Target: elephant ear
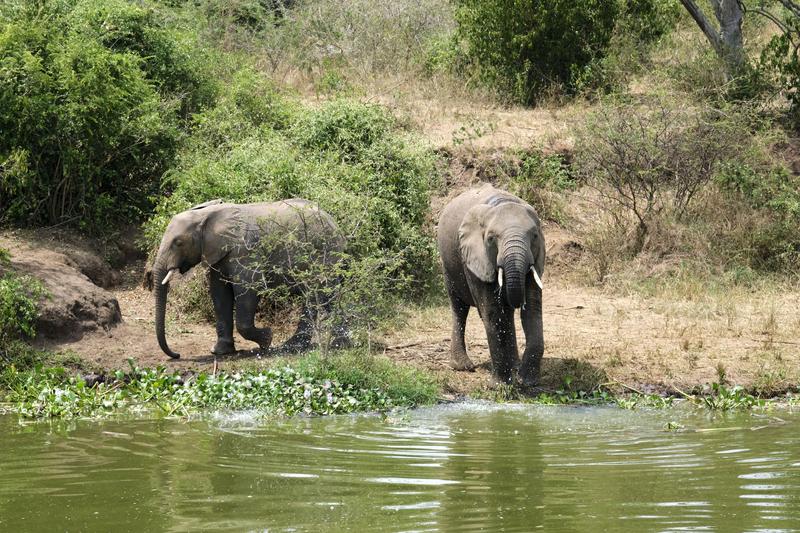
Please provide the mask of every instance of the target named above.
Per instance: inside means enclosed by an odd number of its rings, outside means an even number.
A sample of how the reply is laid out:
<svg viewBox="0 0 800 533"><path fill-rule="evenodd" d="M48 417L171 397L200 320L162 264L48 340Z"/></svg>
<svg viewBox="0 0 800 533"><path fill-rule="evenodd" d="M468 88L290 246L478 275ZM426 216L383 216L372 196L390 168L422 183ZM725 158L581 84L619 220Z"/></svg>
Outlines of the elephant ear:
<svg viewBox="0 0 800 533"><path fill-rule="evenodd" d="M486 218L492 206L481 204L471 208L466 214L459 228L459 245L462 258L468 270L486 283L496 280L496 253L486 241L484 235Z"/></svg>
<svg viewBox="0 0 800 533"><path fill-rule="evenodd" d="M526 202L520 202L523 204L528 215L535 223L538 230L537 248L533 250L534 256L534 263L540 276L543 274L546 250L546 245L541 222L535 209L531 205Z"/></svg>
<svg viewBox="0 0 800 533"><path fill-rule="evenodd" d="M244 246L245 225L241 215L241 211L236 207L226 207L210 211L201 224L201 250L202 260L209 265L214 265L219 262L229 253L239 247Z"/></svg>

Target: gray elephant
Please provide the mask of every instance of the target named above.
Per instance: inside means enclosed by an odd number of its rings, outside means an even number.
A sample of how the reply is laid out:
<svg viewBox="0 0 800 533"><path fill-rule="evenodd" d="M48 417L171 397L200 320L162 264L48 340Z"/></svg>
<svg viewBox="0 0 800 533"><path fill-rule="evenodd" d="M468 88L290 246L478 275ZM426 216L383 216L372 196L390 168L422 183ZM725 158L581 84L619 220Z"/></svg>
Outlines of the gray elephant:
<svg viewBox="0 0 800 533"><path fill-rule="evenodd" d="M216 319L217 341L211 352L218 355L235 352L233 336L234 312L236 329L244 338L256 342L263 351L270 347L272 336L270 328L256 328L254 320L259 300L258 286L273 287L283 284L291 288L296 286L292 280L271 270L266 272L257 268L255 256L258 245L267 237L278 242L291 239L299 240L322 252L317 256L329 261L345 248L345 239L333 219L311 202L299 198L269 203L233 204L215 200L196 206L173 217L165 232L152 268L146 275L146 282L155 292L156 335L161 349L172 358L180 357L167 346L164 326L166 302L170 279L175 271L184 273L201 262L209 267L210 291ZM311 345L313 309L303 309L296 333L282 346L288 351L307 349ZM289 260L285 250L271 253L269 260L280 264Z"/></svg>
<svg viewBox="0 0 800 533"><path fill-rule="evenodd" d="M519 308L526 341L519 377L526 386L538 383L543 350L542 293L542 278L545 260L545 243L539 219L534 209L520 198L487 184L464 192L449 203L441 214L437 230L438 244L444 270L445 283L451 303L453 322L451 342L451 366L458 370L470 370L475 367L467 354L464 336L469 307L476 307L483 321L487 335L494 379L509 384L518 359L514 320L515 309Z"/></svg>

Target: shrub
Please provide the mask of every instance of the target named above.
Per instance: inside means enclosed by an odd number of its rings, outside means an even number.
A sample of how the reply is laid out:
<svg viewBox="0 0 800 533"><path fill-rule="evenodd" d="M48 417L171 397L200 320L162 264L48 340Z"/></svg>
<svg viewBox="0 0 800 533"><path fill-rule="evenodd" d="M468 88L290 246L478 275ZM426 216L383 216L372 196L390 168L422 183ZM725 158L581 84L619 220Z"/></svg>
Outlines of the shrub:
<svg viewBox="0 0 800 533"><path fill-rule="evenodd" d="M407 279L399 272L406 262L402 254L385 252L379 256L365 255L360 257L329 247L328 243L319 241L316 233L307 233L302 229L288 233L270 233L271 220L264 220L263 238L254 250L255 269L266 279L285 280L280 286L269 288L260 281L254 282L252 288L273 305L283 309L297 307L306 311L312 337L316 337L321 355L326 356L330 348L356 344L369 345L371 334L377 324L392 313L396 301L395 294L407 288ZM304 215L304 228L327 228L327 220L314 218L314 214L308 213ZM275 257L282 258L279 262L274 261Z"/></svg>
<svg viewBox="0 0 800 533"><path fill-rule="evenodd" d="M632 35L638 42L646 44L653 43L671 31L676 25L682 12L682 7L678 0L625 0L622 5L618 31L623 30Z"/></svg>
<svg viewBox="0 0 800 533"><path fill-rule="evenodd" d="M392 126L393 118L377 105L365 105L352 100L340 99L327 104L318 109L307 110L293 126L292 134L302 148L315 151L332 152L343 161L360 160L365 152L377 142L386 137Z"/></svg>
<svg viewBox="0 0 800 533"><path fill-rule="evenodd" d="M38 306L38 300L45 295L44 288L39 281L29 276L20 276L13 273L7 273L0 277L0 351L4 350L11 342L20 338L33 338L36 333L35 325L39 315Z"/></svg>
<svg viewBox="0 0 800 533"><path fill-rule="evenodd" d="M740 249L747 251L745 264L757 269L779 271L797 271L800 260L800 237L797 233L797 229L800 225L800 179L790 173L786 167L774 162L755 161L751 158L748 162L731 161L724 165L717 177L717 181L730 196L732 201L739 201L744 204L742 208L752 210L751 220L747 227L737 235Z"/></svg>
<svg viewBox="0 0 800 533"><path fill-rule="evenodd" d="M5 248L0 248L0 370L12 363L24 368L42 360L45 356L32 348L24 341L36 336L36 322L39 316L38 301L47 294L41 282L29 276L20 276L5 268L10 261L10 253ZM0 374L0 385L3 378Z"/></svg>
<svg viewBox="0 0 800 533"><path fill-rule="evenodd" d="M436 271L433 241L425 227L431 189L435 182L435 157L428 147L399 129L394 119L383 108L346 99L333 100L317 108L305 108L254 80L258 75L252 73L236 77L250 81L233 86L216 107L197 114L194 119L191 140L179 156L177 167L166 176L165 184L169 191L146 226L147 241L154 248L172 215L198 203L214 198L241 203L303 197L315 202L335 218L348 239L348 253L354 261L383 260L386 256L397 258L396 273L413 281L415 289L424 290ZM252 113L251 108L269 112Z"/></svg>
<svg viewBox="0 0 800 533"><path fill-rule="evenodd" d="M513 171L510 180L510 188L512 192L528 202L535 208L540 218L563 223L565 207L560 193L569 190L574 189L577 184L575 178L563 157L559 155L546 155L536 152L531 152L523 155Z"/></svg>
<svg viewBox="0 0 800 533"><path fill-rule="evenodd" d="M600 194L636 221L635 236L629 244L634 255L643 249L654 222L663 215L681 219L700 190L711 181L725 159L734 158L748 139L744 125L716 110L702 110L671 106L663 101L651 106L624 104L614 104L603 106L589 118L577 141L576 160L580 173L588 183L596 188ZM620 221L626 225L627 217Z"/></svg>
<svg viewBox="0 0 800 533"><path fill-rule="evenodd" d="M650 56L655 44L672 31L676 25L683 9L677 0L623 0L611 38L604 53L580 72L574 80L575 89L584 94L618 92L624 93L632 76L638 74L644 69L653 65Z"/></svg>
<svg viewBox="0 0 800 533"><path fill-rule="evenodd" d="M104 2L97 0L51 0L39 3L9 2L0 6L0 58L0 131L0 203L7 208L0 214L0 222L49 223L69 222L90 229L102 228L122 218L134 219L150 207L149 198L157 189L160 176L171 162L179 141L178 116L190 112L211 98L213 87L179 35L163 26L154 10L119 0Z"/></svg>
<svg viewBox="0 0 800 533"><path fill-rule="evenodd" d="M599 109L578 136L575 164L578 173L599 192L604 211L589 227L585 243L593 276L602 281L613 272L627 267L648 278L723 279L725 283L750 283L758 272L796 273L800 257L800 242L796 231L800 218L800 183L781 160L777 133L764 117L741 103L736 107L683 109L663 102L657 105L617 104ZM626 266L619 263L638 255L637 259Z"/></svg>
<svg viewBox="0 0 800 533"><path fill-rule="evenodd" d="M764 75L773 78L789 100L790 104L791 117L795 126L800 125L800 95L797 90L800 86L800 55L796 44L800 34L800 18L794 12L785 17L781 27L782 31L778 34L773 36L762 51L759 63L759 72Z"/></svg>
<svg viewBox="0 0 800 533"><path fill-rule="evenodd" d="M619 2L594 0L577 2L566 0L549 1L537 0L526 0L518 2L507 2L499 0L459 0L456 4L456 17L459 35L467 44L467 55L479 65L481 76L485 82L504 91L518 101L528 104L535 103L542 91L555 85L563 86L567 92L574 92L576 79L595 61L606 53L620 10Z"/></svg>

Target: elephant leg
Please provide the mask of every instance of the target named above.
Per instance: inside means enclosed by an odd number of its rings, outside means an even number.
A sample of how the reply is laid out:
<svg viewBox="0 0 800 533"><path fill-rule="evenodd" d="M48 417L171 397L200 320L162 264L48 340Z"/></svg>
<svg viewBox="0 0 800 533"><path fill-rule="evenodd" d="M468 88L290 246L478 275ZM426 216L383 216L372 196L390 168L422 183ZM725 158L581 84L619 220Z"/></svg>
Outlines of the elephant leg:
<svg viewBox="0 0 800 533"><path fill-rule="evenodd" d="M503 302L498 294L495 294L487 287L483 294L476 298L481 314L486 332L492 363L493 378L500 383L510 383L512 379L512 371L518 359L516 336L514 321L514 309Z"/></svg>
<svg viewBox="0 0 800 533"><path fill-rule="evenodd" d="M476 367L467 354L465 342L465 329L470 306L465 304L455 294L450 294L452 317L451 352L450 366L455 370L462 370L471 371Z"/></svg>
<svg viewBox="0 0 800 533"><path fill-rule="evenodd" d="M313 326L316 315L308 306L304 306L301 311L301 315L296 330L292 336L284 342L281 351L289 353L298 352L307 350L312 346Z"/></svg>
<svg viewBox="0 0 800 533"><path fill-rule="evenodd" d="M236 328L240 335L246 339L257 343L262 351L268 350L271 344L272 338L272 332L270 328L259 328L255 326L255 315L258 307L259 297L255 291L244 289L236 286L234 290L235 295L236 323Z"/></svg>
<svg viewBox="0 0 800 533"><path fill-rule="evenodd" d="M519 377L524 385L535 386L539 383L541 362L544 351L542 305L542 290L531 280L527 285L525 306L521 313L522 326L525 334L526 344L519 373Z"/></svg>
<svg viewBox="0 0 800 533"><path fill-rule="evenodd" d="M331 297L324 303L323 308L330 323L331 330L330 347L334 349L340 349L347 348L352 346L352 336L346 319L341 313L337 313L335 309Z"/></svg>
<svg viewBox="0 0 800 533"><path fill-rule="evenodd" d="M213 304L216 322L217 341L211 352L216 355L222 355L235 352L233 336L233 309L234 297L233 290L230 284L224 281L218 271L211 269L209 272L209 280L210 292Z"/></svg>

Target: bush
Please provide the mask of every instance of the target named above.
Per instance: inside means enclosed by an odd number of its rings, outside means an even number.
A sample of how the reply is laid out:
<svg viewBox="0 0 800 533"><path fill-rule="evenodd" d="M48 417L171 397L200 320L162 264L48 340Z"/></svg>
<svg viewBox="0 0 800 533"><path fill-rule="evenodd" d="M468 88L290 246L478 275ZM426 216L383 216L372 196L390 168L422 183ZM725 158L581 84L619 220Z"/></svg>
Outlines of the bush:
<svg viewBox="0 0 800 533"><path fill-rule="evenodd" d="M564 222L565 206L560 193L576 188L577 183L568 165L561 155L546 155L536 152L526 153L522 154L518 164L512 172L510 180L510 188L512 192L532 205L541 219L552 220L556 222Z"/></svg>
<svg viewBox="0 0 800 533"><path fill-rule="evenodd" d="M196 109L212 97L214 86L202 75L202 69L177 31L165 29L155 11L120 0L105 3L98 0L49 0L41 3L7 2L0 7L0 58L0 129L4 132L0 139L0 203L7 208L0 214L0 222L35 224L70 222L88 229L104 228L121 218L134 219L151 208L149 197L158 190L159 179L172 161L179 138L179 117Z"/></svg>
<svg viewBox="0 0 800 533"><path fill-rule="evenodd" d="M800 34L800 17L790 13L783 22L783 31L773 36L762 51L759 63L759 71L762 75L773 78L789 100L790 106L790 115L795 127L800 126L800 95L797 90L800 86L800 53L796 44Z"/></svg>
<svg viewBox="0 0 800 533"><path fill-rule="evenodd" d="M575 164L577 172L598 191L604 212L589 226L585 242L593 276L601 281L622 267L621 259L638 258L626 266L649 279L659 276L701 279L724 279L735 284L752 282L756 272L796 273L800 257L800 242L796 230L800 221L800 183L781 160L777 133L764 117L741 103L734 108L680 108L662 101L650 106L619 104L601 107L578 136Z"/></svg>
<svg viewBox="0 0 800 533"><path fill-rule="evenodd" d="M216 106L194 116L191 139L178 157L178 163L165 179L168 195L160 202L155 215L145 226L149 245L155 247L172 215L194 205L214 198L243 203L301 197L314 201L334 217L348 240L347 254L355 261L382 261L387 257L397 258L391 271L412 283L415 290L424 290L436 273L435 251L432 238L425 226L429 208L429 195L436 178L434 154L428 147L399 129L394 119L383 108L347 99L337 99L315 108L304 107L280 94L254 72L242 72Z"/></svg>
<svg viewBox="0 0 800 533"><path fill-rule="evenodd" d="M574 81L575 89L584 94L620 92L624 93L632 76L639 74L644 69L652 66L650 54L656 44L673 30L678 21L683 9L677 0L623 0L613 32L604 54L581 71Z"/></svg>
<svg viewBox="0 0 800 533"><path fill-rule="evenodd" d="M678 0L624 0L620 15L618 31L626 31L639 42L645 44L653 43L671 31L676 25L682 12L682 7Z"/></svg>
<svg viewBox="0 0 800 533"><path fill-rule="evenodd" d="M576 163L583 178L616 207L623 209L622 225L631 218L635 220L635 235L630 242L630 251L635 254L645 249L650 231L658 219L665 216L681 219L700 190L711 182L723 162L736 157L744 143L748 142L747 125L716 110L703 110L671 106L664 100L648 106L621 103L602 106L590 117L577 142Z"/></svg>
<svg viewBox="0 0 800 533"><path fill-rule="evenodd" d="M797 271L800 264L800 237L796 229L800 226L800 179L790 173L788 169L778 163L750 158L747 162L727 162L717 177L717 181L732 200L742 202L744 208L752 211L751 219L746 228L737 235L739 249L747 252L746 258L742 258L743 263L755 269L777 271Z"/></svg>
<svg viewBox="0 0 800 533"><path fill-rule="evenodd" d="M304 310L309 321L311 337L316 337L321 355L326 356L331 348L356 345L369 346L372 332L377 324L391 315L397 302L396 293L407 289L407 280L400 272L405 263L402 254L386 252L380 256L368 255L360 257L329 247L326 242L319 242L315 230L308 234L302 229L289 234L269 232L270 220L264 220L264 237L254 250L253 258L256 270L265 278L285 280L281 285L271 288L258 281L251 287L272 305L282 309L297 308ZM327 228L327 221L306 213L304 217L304 228ZM280 262L274 262L275 257L281 258Z"/></svg>
<svg viewBox="0 0 800 533"><path fill-rule="evenodd" d="M12 363L22 368L26 368L45 359L46 355L30 347L25 341L33 338L36 334L36 322L39 316L38 301L47 294L43 286L37 279L25 275L21 276L5 268L10 260L10 255L7 249L0 248L0 370ZM0 374L0 385L3 378Z"/></svg>
<svg viewBox="0 0 800 533"><path fill-rule="evenodd" d="M35 325L39 315L38 306L38 300L45 295L44 288L39 281L29 276L21 276L11 273L6 273L0 279L0 350L14 340L21 338L33 338L36 333Z"/></svg>
<svg viewBox="0 0 800 533"><path fill-rule="evenodd" d="M562 85L568 93L574 92L577 80L588 67L605 54L621 9L618 2L597 0L575 2L567 0L548 1L538 0L526 0L519 2L507 2L499 0L458 0L456 4L456 17L459 35L467 44L467 55L479 65L481 76L486 83L499 88L521 103L534 104L543 90Z"/></svg>

